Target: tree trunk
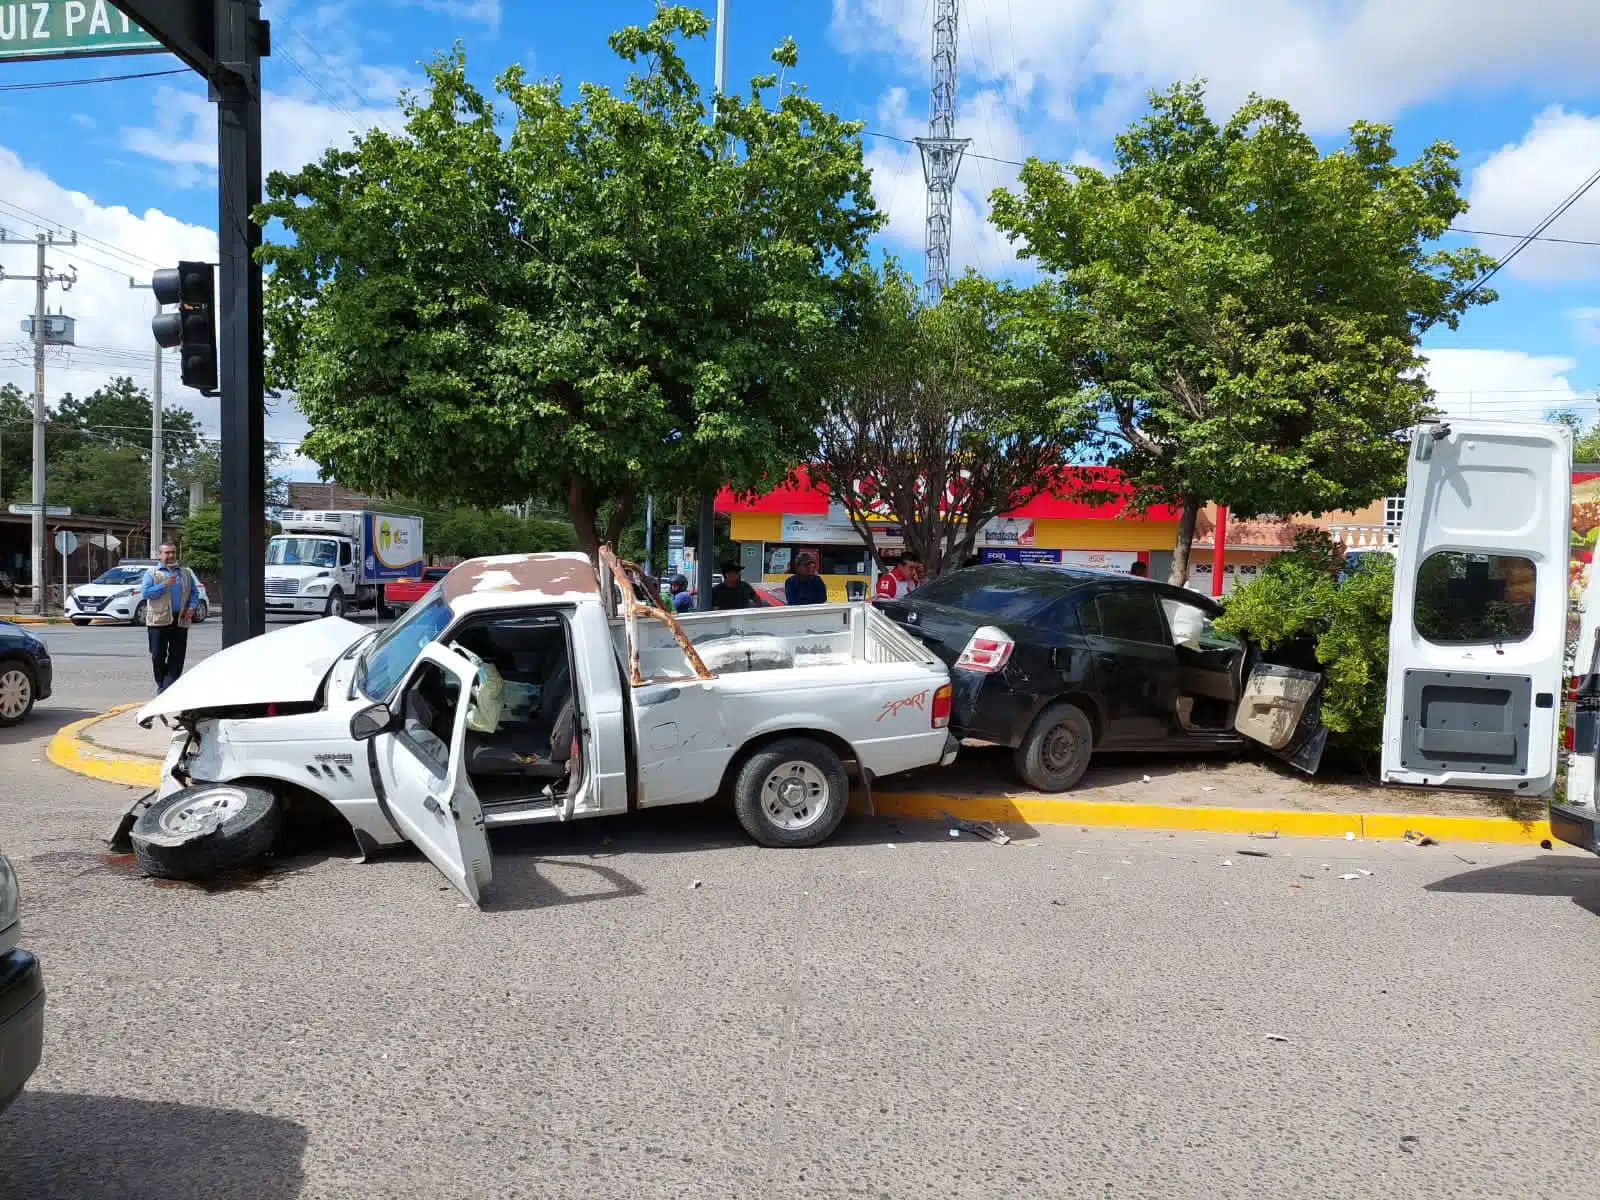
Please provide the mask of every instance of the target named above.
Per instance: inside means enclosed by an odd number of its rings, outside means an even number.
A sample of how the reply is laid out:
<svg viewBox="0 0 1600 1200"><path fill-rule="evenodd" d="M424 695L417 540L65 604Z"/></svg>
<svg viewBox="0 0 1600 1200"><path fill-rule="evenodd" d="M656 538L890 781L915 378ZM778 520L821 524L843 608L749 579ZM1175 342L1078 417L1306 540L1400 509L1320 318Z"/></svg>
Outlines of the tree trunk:
<svg viewBox="0 0 1600 1200"><path fill-rule="evenodd" d="M575 476L568 480L567 495L567 508L580 548L597 564L601 542L597 529L597 506L590 496L583 480Z"/></svg>
<svg viewBox="0 0 1600 1200"><path fill-rule="evenodd" d="M637 487L629 486L622 491L616 502L606 528L604 538L605 542L615 548L622 534L626 529L632 515L632 510L637 494Z"/></svg>
<svg viewBox="0 0 1600 1200"><path fill-rule="evenodd" d="M1190 568L1189 564L1195 533L1198 514L1204 502L1199 496L1191 495L1186 497L1181 509L1168 583L1175 586L1183 586L1188 580Z"/></svg>

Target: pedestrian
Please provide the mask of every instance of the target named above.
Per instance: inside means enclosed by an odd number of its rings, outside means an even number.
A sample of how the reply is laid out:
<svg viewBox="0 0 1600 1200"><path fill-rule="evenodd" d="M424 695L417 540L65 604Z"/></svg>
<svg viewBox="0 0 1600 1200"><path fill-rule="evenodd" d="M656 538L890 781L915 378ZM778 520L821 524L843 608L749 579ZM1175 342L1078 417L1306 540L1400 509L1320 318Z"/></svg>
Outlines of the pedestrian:
<svg viewBox="0 0 1600 1200"><path fill-rule="evenodd" d="M681 573L674 573L669 580L672 608L677 613L681 613L693 611L695 606L695 597L689 590L689 583L687 577Z"/></svg>
<svg viewBox="0 0 1600 1200"><path fill-rule="evenodd" d="M924 572L919 557L913 553L906 552L891 570L879 576L876 593L879 599L902 599L910 595L922 581Z"/></svg>
<svg viewBox="0 0 1600 1200"><path fill-rule="evenodd" d="M752 586L742 580L742 567L739 562L731 561L724 564L722 568L723 581L714 587L711 594L711 606L713 610L734 610L760 607L760 601Z"/></svg>
<svg viewBox="0 0 1600 1200"><path fill-rule="evenodd" d="M1148 578L1149 572L1148 564L1143 561L1137 561L1129 568L1129 574L1137 578Z"/></svg>
<svg viewBox="0 0 1600 1200"><path fill-rule="evenodd" d="M795 559L795 571L785 582L785 604L792 606L828 603L827 585L817 573L817 561L811 553L802 553Z"/></svg>
<svg viewBox="0 0 1600 1200"><path fill-rule="evenodd" d="M176 546L165 542L158 549L158 565L147 570L141 579L140 594L144 602L144 615L153 670L158 694L170 687L183 673L189 628L196 614L200 586L193 572L179 564Z"/></svg>

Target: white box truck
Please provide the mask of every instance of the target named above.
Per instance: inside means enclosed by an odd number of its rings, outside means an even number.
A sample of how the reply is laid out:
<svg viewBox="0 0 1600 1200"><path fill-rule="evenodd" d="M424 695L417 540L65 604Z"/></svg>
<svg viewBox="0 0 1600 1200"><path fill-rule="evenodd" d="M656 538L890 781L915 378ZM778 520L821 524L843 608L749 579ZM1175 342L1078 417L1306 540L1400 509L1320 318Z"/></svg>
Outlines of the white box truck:
<svg viewBox="0 0 1600 1200"><path fill-rule="evenodd" d="M267 612L313 616L342 616L348 611L382 605L382 586L389 581L420 578L424 567L422 517L361 510L288 510L279 515L282 532L269 539L265 575L265 605Z"/></svg>

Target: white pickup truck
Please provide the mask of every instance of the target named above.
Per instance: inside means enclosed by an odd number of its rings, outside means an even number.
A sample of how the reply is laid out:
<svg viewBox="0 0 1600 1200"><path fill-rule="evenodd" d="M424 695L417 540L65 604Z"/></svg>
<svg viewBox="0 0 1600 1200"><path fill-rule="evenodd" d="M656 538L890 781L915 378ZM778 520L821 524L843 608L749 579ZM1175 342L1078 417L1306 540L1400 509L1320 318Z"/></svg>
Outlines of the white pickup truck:
<svg viewBox="0 0 1600 1200"><path fill-rule="evenodd" d="M844 761L855 761L865 779L952 760L958 746L949 733L950 689L946 666L887 619L864 605L770 608L676 616L651 606L607 551L598 569L580 554L508 555L469 561L455 568L400 620L378 633L335 617L282 629L224 650L198 665L138 713L141 725L162 719L175 726L158 793L136 804L121 828L147 873L195 878L249 861L271 848L287 810L326 801L347 820L364 855L410 840L475 904L493 876L487 832L496 826L558 821L703 800L728 792L744 829L764 846L809 846L828 838L843 818L849 797Z"/></svg>

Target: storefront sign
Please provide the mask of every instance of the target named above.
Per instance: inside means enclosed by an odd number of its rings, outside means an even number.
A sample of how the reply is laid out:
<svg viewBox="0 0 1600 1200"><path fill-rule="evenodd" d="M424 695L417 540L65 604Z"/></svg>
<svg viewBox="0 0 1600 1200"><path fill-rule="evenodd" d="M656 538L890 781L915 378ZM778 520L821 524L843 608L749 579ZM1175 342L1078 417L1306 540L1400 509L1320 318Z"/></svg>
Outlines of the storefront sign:
<svg viewBox="0 0 1600 1200"><path fill-rule="evenodd" d="M1031 547L993 547L982 550L982 557L985 562L1007 561L1024 564L1056 565L1075 568L1128 573L1138 558L1138 553L1132 551L1060 550Z"/></svg>
<svg viewBox="0 0 1600 1200"><path fill-rule="evenodd" d="M1031 547L1034 543L1034 524L1031 520L1020 518L997 518L986 523L981 531L980 544L984 546L999 547Z"/></svg>
<svg viewBox="0 0 1600 1200"><path fill-rule="evenodd" d="M787 543L803 542L824 544L858 546L862 544L861 535L848 520L839 521L814 515L798 515L784 514L780 526L780 541ZM881 547L896 547L903 544L903 528L897 524L875 524L872 528L874 542Z"/></svg>
<svg viewBox="0 0 1600 1200"><path fill-rule="evenodd" d="M1006 561L1023 564L1061 565L1063 551L1057 550L1027 547L991 548L981 550L982 559L985 563Z"/></svg>

